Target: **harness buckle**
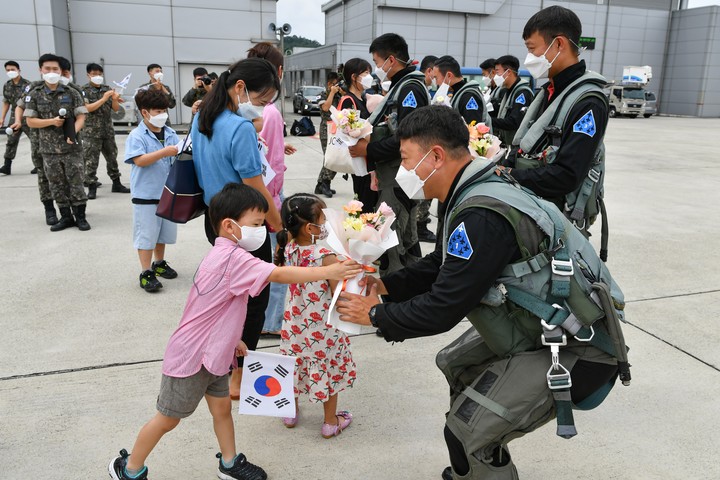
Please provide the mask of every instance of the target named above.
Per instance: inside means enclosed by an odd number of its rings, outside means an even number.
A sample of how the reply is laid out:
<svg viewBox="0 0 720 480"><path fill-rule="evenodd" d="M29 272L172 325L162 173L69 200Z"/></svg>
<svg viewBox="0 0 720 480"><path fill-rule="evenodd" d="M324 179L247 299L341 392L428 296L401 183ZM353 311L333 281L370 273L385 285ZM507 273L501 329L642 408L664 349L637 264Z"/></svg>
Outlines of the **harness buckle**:
<svg viewBox="0 0 720 480"><path fill-rule="evenodd" d="M541 318L540 323L544 330L549 331L553 331L559 325L556 325L548 324L546 320ZM562 306L556 303L555 303L551 306L556 309L556 314L558 310L565 310ZM543 345L552 345L550 344L555 343L557 342L553 342L545 343L545 338L543 333ZM563 344L564 345L567 343Z"/></svg>
<svg viewBox="0 0 720 480"><path fill-rule="evenodd" d="M587 176L588 176L589 179L595 183L599 182L601 174L597 171L595 169L591 168L588 172Z"/></svg>
<svg viewBox="0 0 720 480"><path fill-rule="evenodd" d="M551 390L566 389L572 387L572 382L571 378L570 373L565 367L558 363L555 365L551 366L546 375L548 387ZM551 373L555 370L556 371L560 370L560 373Z"/></svg>
<svg viewBox="0 0 720 480"><path fill-rule="evenodd" d="M552 351L554 355L559 351L559 347L567 345L567 336L564 334L562 334L561 339L557 341L548 340L543 332L541 335L541 341L543 346L550 346ZM556 326L552 326L553 330ZM542 320L541 323L545 323Z"/></svg>
<svg viewBox="0 0 720 480"><path fill-rule="evenodd" d="M558 260L554 258L551 261L552 274L562 276L573 276L574 272L573 264L571 260Z"/></svg>
<svg viewBox="0 0 720 480"><path fill-rule="evenodd" d="M593 338L595 334L594 329L591 325L590 328L590 334L588 338L581 338L577 336L574 336L574 337L577 341L584 342L590 342Z"/></svg>

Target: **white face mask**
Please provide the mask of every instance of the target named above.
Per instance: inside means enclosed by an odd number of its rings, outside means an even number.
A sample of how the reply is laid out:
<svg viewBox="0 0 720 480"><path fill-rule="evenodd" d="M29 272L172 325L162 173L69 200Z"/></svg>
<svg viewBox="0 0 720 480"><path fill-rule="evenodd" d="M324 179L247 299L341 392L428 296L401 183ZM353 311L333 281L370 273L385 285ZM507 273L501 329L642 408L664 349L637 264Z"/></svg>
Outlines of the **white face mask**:
<svg viewBox="0 0 720 480"><path fill-rule="evenodd" d="M42 75L43 80L47 83L51 85L56 85L61 79L62 78L60 74L53 72L51 73L47 73Z"/></svg>
<svg viewBox="0 0 720 480"><path fill-rule="evenodd" d="M325 240L328 236L329 235L325 224L318 224L310 223L310 225L317 227L320 229L320 233L321 234L317 235L311 233L311 241L314 245L315 244L317 240Z"/></svg>
<svg viewBox="0 0 720 480"><path fill-rule="evenodd" d="M68 78L68 77L61 76L60 81L60 82L63 86L67 86L72 80L72 76Z"/></svg>
<svg viewBox="0 0 720 480"><path fill-rule="evenodd" d="M546 50L541 56L537 56L529 52L526 57L524 64L525 67L535 79L541 78L545 77L550 68L561 52L559 51L552 61L548 61L545 55L553 45L556 39L553 40Z"/></svg>
<svg viewBox="0 0 720 480"><path fill-rule="evenodd" d="M496 86L500 87L504 84L505 78L503 75L500 75L496 74L493 79L494 82Z"/></svg>
<svg viewBox="0 0 720 480"><path fill-rule="evenodd" d="M386 80L386 81L381 82L381 87L383 91L388 92L391 87L392 82L390 80Z"/></svg>
<svg viewBox="0 0 720 480"><path fill-rule="evenodd" d="M433 90L437 90L438 87L436 78L433 77L431 81L431 84L430 89Z"/></svg>
<svg viewBox="0 0 720 480"><path fill-rule="evenodd" d="M375 74L381 82L385 81L387 77L387 73L383 68L388 59L386 59L380 67L376 67L374 72Z"/></svg>
<svg viewBox="0 0 720 480"><path fill-rule="evenodd" d="M20 72L13 70L6 72L7 76L12 80L18 77Z"/></svg>
<svg viewBox="0 0 720 480"><path fill-rule="evenodd" d="M245 102L241 102L239 95L237 96L238 106L236 112L239 116L251 121L257 118L261 118L263 114L264 106L256 106L250 101L250 97L246 88L245 90L247 101Z"/></svg>
<svg viewBox="0 0 720 480"><path fill-rule="evenodd" d="M104 77L102 76L94 76L90 78L91 82L96 85L102 85L104 81Z"/></svg>
<svg viewBox="0 0 720 480"><path fill-rule="evenodd" d="M148 117L148 121L149 123L157 128L162 128L165 124L168 118L168 114L166 113L162 113L157 115Z"/></svg>
<svg viewBox="0 0 720 480"><path fill-rule="evenodd" d="M437 170L433 170L427 178L423 180L417 175L416 170L432 151L433 150L429 150L412 170L408 170L401 165L400 166L395 178L399 186L410 199L422 200L426 198L423 190L423 186L427 181Z"/></svg>
<svg viewBox="0 0 720 480"><path fill-rule="evenodd" d="M239 240L233 233L232 235L235 239L239 247L249 252L257 251L265 242L267 235L266 226L257 227L241 226L233 220L231 220L241 231L241 237Z"/></svg>
<svg viewBox="0 0 720 480"><path fill-rule="evenodd" d="M158 72L153 75L153 77L154 79L159 82L162 82L164 75L162 72Z"/></svg>
<svg viewBox="0 0 720 480"><path fill-rule="evenodd" d="M371 88L373 83L373 79L371 75L367 74L367 75L363 76L360 78L360 82L363 88L363 89L367 89Z"/></svg>

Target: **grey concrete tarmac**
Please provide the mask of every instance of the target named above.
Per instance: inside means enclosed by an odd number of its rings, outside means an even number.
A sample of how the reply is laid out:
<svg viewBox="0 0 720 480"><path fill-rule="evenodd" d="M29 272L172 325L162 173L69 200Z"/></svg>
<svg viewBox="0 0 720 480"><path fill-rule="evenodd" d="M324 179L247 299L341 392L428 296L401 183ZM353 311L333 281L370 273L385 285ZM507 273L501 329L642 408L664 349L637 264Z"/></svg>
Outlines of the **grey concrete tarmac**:
<svg viewBox="0 0 720 480"><path fill-rule="evenodd" d="M101 160L99 198L88 202L87 217L93 230L51 233L45 224L29 154L29 142L23 137L11 175L0 180L0 478L107 479L107 462L122 448L130 449L140 427L153 415L165 343L179 320L196 266L209 248L199 220L179 227L177 245L168 246L166 258L181 275L152 296L138 288L139 263L132 247L132 213L129 195L113 193ZM608 151L606 188L611 232L609 267L626 294L629 324L625 329L634 374L632 387L617 386L606 402L593 412L575 412L579 436L568 441L555 436L555 422L509 444L522 479L657 479L720 478L716 452L720 441L720 328L716 325L720 312L720 229L716 217L720 198L720 166L711 141L720 129L720 119L654 118L646 119L611 119L606 141ZM448 334L389 345L370 329L351 339L359 373L355 388L340 395L340 407L353 412L355 423L337 439L321 438L322 408L302 401L300 424L293 431L283 427L279 419L236 415L237 447L268 471L271 479L438 479L448 460L442 434L448 387L433 361L436 352L470 326L463 321ZM207 409L202 404L196 413L165 437L147 461L153 479L214 479L217 447ZM285 194L313 191L322 160L318 138L288 136L299 152L287 158ZM337 208L351 197L352 186L338 175L333 183L338 195L326 203ZM260 348L276 353L278 341L262 340ZM129 184L129 165L122 164L123 183ZM125 135L116 137L122 158ZM297 115L287 114L288 127Z"/></svg>

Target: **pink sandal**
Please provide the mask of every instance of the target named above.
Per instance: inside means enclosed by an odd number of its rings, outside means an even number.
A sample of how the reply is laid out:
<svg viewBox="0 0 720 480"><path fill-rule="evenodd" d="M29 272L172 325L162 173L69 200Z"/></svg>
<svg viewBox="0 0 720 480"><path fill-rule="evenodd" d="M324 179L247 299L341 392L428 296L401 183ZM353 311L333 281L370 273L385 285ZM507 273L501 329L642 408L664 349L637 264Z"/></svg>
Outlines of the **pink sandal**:
<svg viewBox="0 0 720 480"><path fill-rule="evenodd" d="M283 417L282 419L283 423L286 428L293 428L297 425L299 414L299 409L296 409L296 416L294 417Z"/></svg>
<svg viewBox="0 0 720 480"><path fill-rule="evenodd" d="M326 423L323 423L321 431L322 436L327 439L337 436L344 430L349 427L352 422L352 414L347 411L341 411L336 414L338 420L338 424L334 425Z"/></svg>

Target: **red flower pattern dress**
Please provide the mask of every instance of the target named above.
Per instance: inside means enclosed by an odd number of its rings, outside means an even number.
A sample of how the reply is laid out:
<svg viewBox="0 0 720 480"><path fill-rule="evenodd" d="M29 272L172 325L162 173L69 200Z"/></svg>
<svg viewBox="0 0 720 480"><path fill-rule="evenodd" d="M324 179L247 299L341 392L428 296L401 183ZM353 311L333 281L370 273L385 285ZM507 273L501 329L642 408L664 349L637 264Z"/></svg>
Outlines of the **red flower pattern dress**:
<svg viewBox="0 0 720 480"><path fill-rule="evenodd" d="M300 284L290 284L289 289L289 296L281 332L280 354L297 356L295 371L295 396L305 392L313 402L325 402L331 396L353 386L356 376L356 368L350 348L350 341L344 332L327 326L325 322L332 296L328 280ZM335 253L315 245L301 246L292 241L287 244L285 251L286 265L305 267L322 266L322 258Z"/></svg>

